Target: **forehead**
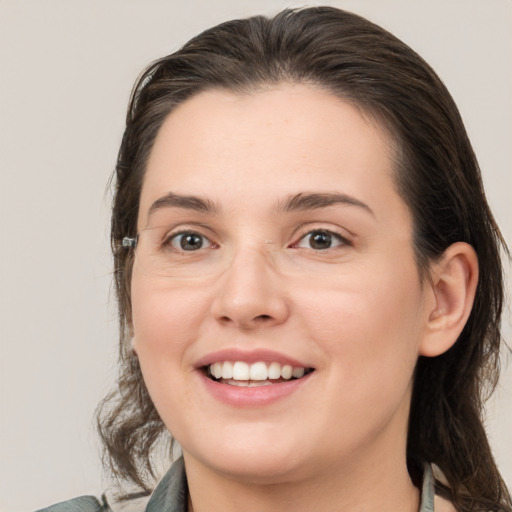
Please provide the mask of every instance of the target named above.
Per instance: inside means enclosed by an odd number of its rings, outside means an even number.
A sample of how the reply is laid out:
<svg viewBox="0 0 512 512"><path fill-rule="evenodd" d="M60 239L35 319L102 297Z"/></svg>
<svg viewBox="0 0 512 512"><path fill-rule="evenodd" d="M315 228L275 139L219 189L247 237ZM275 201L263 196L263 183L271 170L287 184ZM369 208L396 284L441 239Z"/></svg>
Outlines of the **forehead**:
<svg viewBox="0 0 512 512"><path fill-rule="evenodd" d="M242 197L280 200L280 196L309 191L335 191L349 194L362 193L361 184L369 185L363 195L370 196L385 185L392 189L393 159L393 141L382 126L351 103L313 86L282 84L248 94L237 94L222 90L210 90L199 94L179 105L167 118L160 129L148 161L142 190L139 228L152 202L168 192L205 195L220 202Z"/></svg>

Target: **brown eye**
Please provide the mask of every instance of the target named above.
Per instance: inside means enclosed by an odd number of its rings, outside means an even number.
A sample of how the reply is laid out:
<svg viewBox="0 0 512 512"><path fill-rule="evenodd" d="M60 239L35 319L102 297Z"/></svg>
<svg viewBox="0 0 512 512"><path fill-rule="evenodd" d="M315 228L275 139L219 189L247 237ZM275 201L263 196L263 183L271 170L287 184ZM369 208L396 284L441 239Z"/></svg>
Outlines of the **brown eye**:
<svg viewBox="0 0 512 512"><path fill-rule="evenodd" d="M316 230L308 233L303 237L296 246L302 248L309 248L317 251L326 250L337 246L348 245L348 242L341 236L326 230Z"/></svg>
<svg viewBox="0 0 512 512"><path fill-rule="evenodd" d="M332 237L329 233L321 232L316 232L318 233L311 234L309 238L309 243L311 248L319 250L326 249L330 248L332 244Z"/></svg>
<svg viewBox="0 0 512 512"><path fill-rule="evenodd" d="M170 245L175 249L186 252L195 251L211 246L210 240L204 236L198 233L192 232L184 232L173 235L169 240Z"/></svg>

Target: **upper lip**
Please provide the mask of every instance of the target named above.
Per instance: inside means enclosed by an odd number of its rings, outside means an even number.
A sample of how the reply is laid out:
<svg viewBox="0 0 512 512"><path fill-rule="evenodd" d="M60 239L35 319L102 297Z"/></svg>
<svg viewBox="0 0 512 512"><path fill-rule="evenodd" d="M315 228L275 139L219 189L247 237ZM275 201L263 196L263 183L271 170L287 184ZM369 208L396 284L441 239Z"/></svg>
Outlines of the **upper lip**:
<svg viewBox="0 0 512 512"><path fill-rule="evenodd" d="M212 364L216 362L231 361L243 361L248 363L263 362L269 363L276 362L282 365L290 365L294 367L298 367L311 368L312 366L298 360L294 358L269 349L261 349L245 350L238 348L228 348L210 353L200 358L195 365L198 369Z"/></svg>

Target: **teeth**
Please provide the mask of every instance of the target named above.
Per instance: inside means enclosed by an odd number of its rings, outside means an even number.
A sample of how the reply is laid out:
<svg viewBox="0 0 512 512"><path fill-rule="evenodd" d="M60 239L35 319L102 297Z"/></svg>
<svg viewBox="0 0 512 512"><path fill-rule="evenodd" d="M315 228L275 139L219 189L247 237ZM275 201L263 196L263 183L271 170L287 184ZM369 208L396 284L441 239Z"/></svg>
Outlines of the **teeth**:
<svg viewBox="0 0 512 512"><path fill-rule="evenodd" d="M280 379L289 380L292 378L300 378L304 376L306 372L305 367L294 367L290 365L282 365L276 362L266 363L261 361L251 364L241 361L232 362L228 361L216 362L209 366L209 372L216 380L223 379L229 380L234 385L239 385L245 386L260 385L263 381ZM260 384L251 383L257 380ZM236 384L233 382L238 381Z"/></svg>
<svg viewBox="0 0 512 512"><path fill-rule="evenodd" d="M271 379L279 379L281 376L281 366L278 362L273 362L269 365L268 370L268 378Z"/></svg>
<svg viewBox="0 0 512 512"><path fill-rule="evenodd" d="M223 367L222 363L218 362L217 362L212 365L211 372L216 379L218 379L222 377L223 371Z"/></svg>
<svg viewBox="0 0 512 512"><path fill-rule="evenodd" d="M292 376L295 378L300 378L304 376L305 370L303 367L294 367L292 371Z"/></svg>
<svg viewBox="0 0 512 512"><path fill-rule="evenodd" d="M238 361L234 363L233 368L233 379L236 380L249 380L249 366L247 363Z"/></svg>
<svg viewBox="0 0 512 512"><path fill-rule="evenodd" d="M239 387L257 387L271 385L273 384L269 381L239 381L232 379L225 381L226 385L227 384Z"/></svg>
<svg viewBox="0 0 512 512"><path fill-rule="evenodd" d="M222 364L222 378L227 379L232 379L233 377L233 363L227 361Z"/></svg>
<svg viewBox="0 0 512 512"><path fill-rule="evenodd" d="M289 379L292 377L293 371L293 367L290 365L284 365L281 370L281 377L284 379Z"/></svg>
<svg viewBox="0 0 512 512"><path fill-rule="evenodd" d="M250 380L261 381L267 380L268 376L268 372L267 365L262 362L257 362L250 366L249 374Z"/></svg>

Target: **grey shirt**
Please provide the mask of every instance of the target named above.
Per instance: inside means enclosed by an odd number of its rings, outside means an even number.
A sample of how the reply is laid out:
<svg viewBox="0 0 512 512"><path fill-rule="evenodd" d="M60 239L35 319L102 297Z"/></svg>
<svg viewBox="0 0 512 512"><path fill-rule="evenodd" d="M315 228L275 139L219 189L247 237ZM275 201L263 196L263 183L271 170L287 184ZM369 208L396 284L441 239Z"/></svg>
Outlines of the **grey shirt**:
<svg viewBox="0 0 512 512"><path fill-rule="evenodd" d="M155 489L143 512L187 512L188 489L183 459L182 457L174 463ZM37 512L112 512L104 497L101 501L91 496L83 496L42 509ZM420 508L419 512L434 512L434 499L435 493L433 472L430 465L425 464L424 469Z"/></svg>

